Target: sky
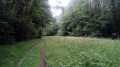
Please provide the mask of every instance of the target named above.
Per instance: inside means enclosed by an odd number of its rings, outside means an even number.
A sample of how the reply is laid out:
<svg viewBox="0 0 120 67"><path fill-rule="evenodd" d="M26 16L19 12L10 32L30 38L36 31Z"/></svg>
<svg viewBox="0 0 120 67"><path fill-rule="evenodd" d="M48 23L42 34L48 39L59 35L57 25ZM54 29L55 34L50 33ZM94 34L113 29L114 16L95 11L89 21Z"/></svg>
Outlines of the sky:
<svg viewBox="0 0 120 67"><path fill-rule="evenodd" d="M68 5L70 0L49 0L49 4L51 7L51 9L53 17L57 17L61 15L62 14L62 10L60 9L55 8L56 6L60 6L65 8L66 6L67 8L67 4Z"/></svg>

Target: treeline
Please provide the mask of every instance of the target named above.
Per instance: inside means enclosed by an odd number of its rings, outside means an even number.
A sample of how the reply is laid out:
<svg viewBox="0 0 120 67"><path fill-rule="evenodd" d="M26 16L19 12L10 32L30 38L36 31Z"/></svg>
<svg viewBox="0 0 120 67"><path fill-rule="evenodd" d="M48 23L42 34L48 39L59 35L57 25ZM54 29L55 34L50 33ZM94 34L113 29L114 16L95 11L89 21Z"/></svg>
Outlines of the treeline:
<svg viewBox="0 0 120 67"><path fill-rule="evenodd" d="M48 0L0 0L0 44L12 43L18 41L29 40L35 38L41 38L42 35L42 31L43 27L44 27L51 21L52 17L51 13L49 9Z"/></svg>
<svg viewBox="0 0 120 67"><path fill-rule="evenodd" d="M67 36L84 36L101 37L105 37L120 38L120 0L70 0L72 1L71 3L65 11L62 17L62 21L64 22L62 26L62 35Z"/></svg>
<svg viewBox="0 0 120 67"><path fill-rule="evenodd" d="M48 36L53 36L57 35L58 31L60 27L59 24L58 24L54 22L50 22L50 23L45 29L44 27L44 31L43 35Z"/></svg>

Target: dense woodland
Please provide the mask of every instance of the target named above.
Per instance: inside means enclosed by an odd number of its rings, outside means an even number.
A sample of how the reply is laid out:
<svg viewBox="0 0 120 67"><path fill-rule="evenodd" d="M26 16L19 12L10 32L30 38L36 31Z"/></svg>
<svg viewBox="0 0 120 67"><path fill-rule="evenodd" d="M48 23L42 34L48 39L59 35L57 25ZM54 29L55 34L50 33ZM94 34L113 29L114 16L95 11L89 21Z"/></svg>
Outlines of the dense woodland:
<svg viewBox="0 0 120 67"><path fill-rule="evenodd" d="M35 38L41 38L42 34L42 31L44 27L48 24L49 24L50 21L52 21L52 15L48 4L48 0L0 0L0 43L3 44L8 43L12 43L17 41L21 41L28 40Z"/></svg>
<svg viewBox="0 0 120 67"><path fill-rule="evenodd" d="M64 10L62 6L63 13L59 18L58 17L56 22L56 19L54 18L53 18L51 13L49 3L48 5L48 0L0 0L0 44L12 43L20 41L29 40L35 38L41 38L43 34L42 34L44 30L44 35L53 35L51 36L58 34L56 35L71 36L87 36L96 37L115 38L120 38L120 0L69 0L71 1L67 8L64 8ZM58 22L59 21L63 23L54 23L57 22ZM59 7L61 6L56 6Z"/></svg>
<svg viewBox="0 0 120 67"><path fill-rule="evenodd" d="M72 2L70 3L68 7L63 14L63 16L61 18L63 23L62 26L62 35L67 36L88 36L97 37L118 38L120 37L120 0L71 0Z"/></svg>

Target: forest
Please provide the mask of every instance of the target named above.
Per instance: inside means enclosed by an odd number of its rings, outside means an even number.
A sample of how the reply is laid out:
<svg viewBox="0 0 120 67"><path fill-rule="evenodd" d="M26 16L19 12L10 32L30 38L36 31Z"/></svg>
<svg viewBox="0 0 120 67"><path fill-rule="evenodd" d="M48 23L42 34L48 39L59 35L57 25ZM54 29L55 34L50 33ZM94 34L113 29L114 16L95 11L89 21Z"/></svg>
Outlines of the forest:
<svg viewBox="0 0 120 67"><path fill-rule="evenodd" d="M17 41L21 41L28 40L35 38L41 38L43 34L41 33L44 31L47 33L44 35L54 35L58 34L64 36L88 36L95 37L114 38L112 39L119 38L120 36L120 1L118 0L71 0L70 5L66 8L64 8L64 10L62 14L59 18L55 19L52 15L50 9L50 7L47 1L41 0L1 0L0 3L0 43L3 44L8 43L12 43ZM57 23L55 23L58 19L60 23L61 22L62 22L61 24ZM59 32L60 29L60 34Z"/></svg>
<svg viewBox="0 0 120 67"><path fill-rule="evenodd" d="M119 38L120 36L120 0L72 0L71 5L70 5L66 8L64 13L63 14L61 18L60 16L61 21L63 22L62 27L62 32L61 34L65 36L83 36L87 37L85 36L98 37L111 38L115 39L113 38Z"/></svg>
<svg viewBox="0 0 120 67"><path fill-rule="evenodd" d="M0 0L0 67L119 67L120 65L120 0Z"/></svg>
<svg viewBox="0 0 120 67"><path fill-rule="evenodd" d="M52 21L53 20L47 0L0 0L0 42L1 44L12 43L20 41L23 41L32 39L37 38L41 38L42 36L42 29L48 25L50 21Z"/></svg>

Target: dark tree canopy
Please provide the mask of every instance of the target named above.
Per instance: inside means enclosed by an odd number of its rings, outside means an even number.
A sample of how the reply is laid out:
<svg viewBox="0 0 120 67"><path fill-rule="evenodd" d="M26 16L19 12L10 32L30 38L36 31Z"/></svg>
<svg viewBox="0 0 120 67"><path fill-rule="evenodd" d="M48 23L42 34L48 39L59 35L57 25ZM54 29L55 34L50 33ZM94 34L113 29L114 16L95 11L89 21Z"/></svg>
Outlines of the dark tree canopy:
<svg viewBox="0 0 120 67"><path fill-rule="evenodd" d="M46 0L0 0L0 42L1 44L8 43L12 43L16 41L29 40L35 38L40 38L42 35L42 28L46 26L52 19L52 17L48 3L48 1Z"/></svg>

